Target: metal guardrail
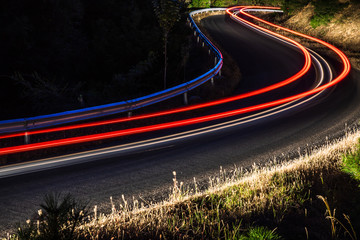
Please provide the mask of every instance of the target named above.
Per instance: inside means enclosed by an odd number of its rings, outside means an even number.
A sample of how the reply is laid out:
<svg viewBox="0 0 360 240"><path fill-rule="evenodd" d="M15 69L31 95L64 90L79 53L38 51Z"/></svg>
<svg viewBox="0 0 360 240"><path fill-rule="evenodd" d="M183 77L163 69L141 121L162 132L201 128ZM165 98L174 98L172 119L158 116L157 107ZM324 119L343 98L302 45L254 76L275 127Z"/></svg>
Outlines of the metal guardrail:
<svg viewBox="0 0 360 240"><path fill-rule="evenodd" d="M106 116L124 112L130 112L134 110L169 99L170 98L184 94L208 81L218 74L223 64L222 54L200 30L193 19L192 16L206 12L213 11L225 11L225 7L220 9L205 9L192 12L189 15L190 26L194 28L194 35L198 35L198 41L201 39L215 55L215 67L202 75L190 81L165 90L154 93L149 95L134 99L115 103L69 111L59 113L19 119L0 121L0 133L6 133L22 131L27 131L33 129L48 127L63 124Z"/></svg>

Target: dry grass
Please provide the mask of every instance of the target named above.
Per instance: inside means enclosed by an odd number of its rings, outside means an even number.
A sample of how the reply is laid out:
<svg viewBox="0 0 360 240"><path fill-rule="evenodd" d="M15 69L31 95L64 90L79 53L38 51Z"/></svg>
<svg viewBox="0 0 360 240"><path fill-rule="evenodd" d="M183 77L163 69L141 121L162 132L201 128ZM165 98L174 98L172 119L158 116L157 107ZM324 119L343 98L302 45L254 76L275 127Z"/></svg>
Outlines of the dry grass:
<svg viewBox="0 0 360 240"><path fill-rule="evenodd" d="M320 36L327 41L331 41L339 43L342 48L349 49L356 51L360 51L360 30L358 26L360 25L360 8L358 3L352 3L343 10L337 13L332 20L328 24L324 25L314 28L311 27L310 22L311 17L314 15L314 7L310 4L301 11L289 19L286 23L289 26L300 30L309 34L313 36L315 35Z"/></svg>
<svg viewBox="0 0 360 240"><path fill-rule="evenodd" d="M287 27L324 40L333 44L345 51L354 67L360 70L360 3L352 3L342 11L338 12L328 24L320 26L314 29L310 24L311 18L314 14L314 7L310 4L282 24Z"/></svg>
<svg viewBox="0 0 360 240"><path fill-rule="evenodd" d="M122 205L116 206L112 203L112 213L108 215L98 213L96 207L93 214L87 223L83 225L77 230L78 234L87 239L165 239L214 238L228 236L236 236L243 233L242 220L272 212L275 221L281 221L290 208L300 205L309 200L310 195L308 191L314 180L320 176L322 180L328 175L336 174L339 170L343 154L354 151L360 135L359 130L348 134L342 139L318 149L313 150L311 154L304 155L295 160L281 163L273 163L269 166L260 168L255 166L249 171L237 168L228 173L221 169L219 176L210 179L210 187L205 191L199 192L195 183L191 190L176 180L176 174L174 174L174 184L173 191L168 200L163 202L146 206L135 199L130 207L124 196Z"/></svg>

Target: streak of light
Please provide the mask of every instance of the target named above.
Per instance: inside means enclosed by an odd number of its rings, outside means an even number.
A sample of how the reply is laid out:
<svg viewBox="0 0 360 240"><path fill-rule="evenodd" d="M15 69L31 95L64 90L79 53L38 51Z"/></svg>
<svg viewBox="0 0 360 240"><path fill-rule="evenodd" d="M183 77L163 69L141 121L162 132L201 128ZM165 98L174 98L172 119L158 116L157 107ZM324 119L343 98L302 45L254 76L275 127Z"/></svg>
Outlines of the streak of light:
<svg viewBox="0 0 360 240"><path fill-rule="evenodd" d="M45 129L2 135L0 139L3 139L17 137L21 137L28 133L28 136L38 134L42 134L61 131L100 126L132 121L139 120L156 117L188 111L209 107L218 105L251 97L271 91L280 88L289 84L297 80L306 74L309 70L311 66L311 60L309 52L301 45L295 41L291 39L278 34L276 34L278 38L280 38L298 47L302 52L304 56L305 60L304 65L301 70L294 75L282 81L272 85L246 93L231 97L209 102L170 110L136 116L129 118L123 118L80 124Z"/></svg>
<svg viewBox="0 0 360 240"><path fill-rule="evenodd" d="M159 124L148 126L122 130L105 133L91 135L50 141L46 142L30 144L29 145L4 148L0 149L0 155L15 153L20 152L60 146L106 139L123 136L134 134L160 130L177 127L186 126L192 124L196 124L225 118L242 114L274 107L316 94L335 85L341 81L349 74L350 68L350 63L346 56L339 50L333 46L321 40L302 34L297 34L320 43L328 47L336 53L340 57L343 62L343 71L332 81L326 84L305 92L281 99L269 102L248 107L206 116L198 117L190 119ZM230 11L236 8L232 8L227 10L228 13L239 20L245 22L247 21L237 16L233 15ZM283 38L281 35L275 33L274 35ZM239 10L243 13L245 8ZM305 49L305 53L309 54L304 47L301 47ZM269 30L265 30L268 32L274 34ZM248 22L251 25L257 26L256 25ZM249 8L257 8L255 7L246 7ZM247 14L251 16L253 15Z"/></svg>

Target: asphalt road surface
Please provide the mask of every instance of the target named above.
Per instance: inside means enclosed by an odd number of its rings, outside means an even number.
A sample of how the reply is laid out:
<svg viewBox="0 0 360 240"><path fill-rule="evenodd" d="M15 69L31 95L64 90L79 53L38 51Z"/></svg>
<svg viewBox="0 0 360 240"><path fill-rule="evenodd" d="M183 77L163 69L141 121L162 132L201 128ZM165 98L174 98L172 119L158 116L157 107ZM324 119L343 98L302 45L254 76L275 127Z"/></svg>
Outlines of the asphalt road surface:
<svg viewBox="0 0 360 240"><path fill-rule="evenodd" d="M122 193L128 198L140 196L148 200L158 200L166 196L172 184L172 172L176 170L178 181L192 182L194 176L200 181L205 181L219 172L219 168L231 169L234 165L248 167L255 162L264 163L284 154L290 158L298 155L299 148L302 149L323 143L327 137L332 138L342 136L346 125L351 126L360 120L360 72L352 70L350 76L325 97L313 104L279 116L196 138L182 141L156 149L149 149L138 152L67 167L10 178L0 179L0 237L17 222L26 220L39 206L45 193L52 192L69 192L81 199L90 200L92 205L97 205L105 211L111 211L109 199L111 195L116 202L120 202ZM202 20L202 24L214 40L233 57L240 67L243 77L239 92L248 91L286 78L299 71L303 63L303 57L299 52L242 26L221 15L208 17Z"/></svg>

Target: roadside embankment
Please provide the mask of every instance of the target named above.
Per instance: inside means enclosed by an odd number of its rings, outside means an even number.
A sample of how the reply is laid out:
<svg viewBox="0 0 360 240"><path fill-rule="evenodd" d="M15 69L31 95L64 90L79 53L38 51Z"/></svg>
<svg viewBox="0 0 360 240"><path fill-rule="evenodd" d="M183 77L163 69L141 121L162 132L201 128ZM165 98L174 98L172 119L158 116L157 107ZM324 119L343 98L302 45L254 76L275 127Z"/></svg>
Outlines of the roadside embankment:
<svg viewBox="0 0 360 240"><path fill-rule="evenodd" d="M221 169L219 175L210 179L210 187L205 190L199 190L194 178L194 185L186 187L176 179L175 172L172 192L167 201L155 204L147 203L141 200L132 200L131 204L123 197L120 204L115 204L111 197L111 214L105 214L99 213L96 206L89 211L89 215L76 223L75 232L70 231L74 220L73 216L83 215L83 210L78 208L68 209L71 213L56 231L60 235L72 233L72 239L230 239L253 239L254 235L262 239L301 239L353 239L360 226L359 209L356 203L360 197L359 183L343 171L344 167L343 159L346 154L359 157L360 152L359 139L360 131L352 131L343 137L318 149L314 149L294 160L280 163L274 162L264 167L255 166L251 171L238 168L228 171ZM47 236L49 213L54 214L44 207L18 231L19 235L13 239L36 239L41 236Z"/></svg>
<svg viewBox="0 0 360 240"><path fill-rule="evenodd" d="M354 68L360 69L360 4L352 1L348 3L348 5L334 13L334 15L325 22L319 22L321 23L314 22L314 16L316 16L316 7L311 3L304 7L285 19L281 19L280 24L291 29L319 38L336 46L346 53Z"/></svg>

